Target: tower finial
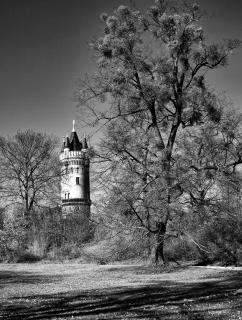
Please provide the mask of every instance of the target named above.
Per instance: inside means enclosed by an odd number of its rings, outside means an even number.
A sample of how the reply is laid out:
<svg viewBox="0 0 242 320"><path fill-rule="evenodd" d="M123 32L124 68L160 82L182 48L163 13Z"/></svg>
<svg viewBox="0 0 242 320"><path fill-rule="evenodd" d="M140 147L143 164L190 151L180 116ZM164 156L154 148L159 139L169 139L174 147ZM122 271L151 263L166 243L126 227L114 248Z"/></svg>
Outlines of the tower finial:
<svg viewBox="0 0 242 320"><path fill-rule="evenodd" d="M75 132L75 120L73 120L73 127L72 132Z"/></svg>

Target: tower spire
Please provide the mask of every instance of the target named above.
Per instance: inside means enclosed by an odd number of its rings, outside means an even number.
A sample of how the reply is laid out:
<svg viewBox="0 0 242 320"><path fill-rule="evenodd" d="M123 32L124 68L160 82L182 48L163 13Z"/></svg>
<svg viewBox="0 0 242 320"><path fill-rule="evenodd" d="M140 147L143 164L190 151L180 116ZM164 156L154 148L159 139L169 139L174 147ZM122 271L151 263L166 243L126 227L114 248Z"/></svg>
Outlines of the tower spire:
<svg viewBox="0 0 242 320"><path fill-rule="evenodd" d="M73 127L72 132L75 132L75 120L73 120Z"/></svg>

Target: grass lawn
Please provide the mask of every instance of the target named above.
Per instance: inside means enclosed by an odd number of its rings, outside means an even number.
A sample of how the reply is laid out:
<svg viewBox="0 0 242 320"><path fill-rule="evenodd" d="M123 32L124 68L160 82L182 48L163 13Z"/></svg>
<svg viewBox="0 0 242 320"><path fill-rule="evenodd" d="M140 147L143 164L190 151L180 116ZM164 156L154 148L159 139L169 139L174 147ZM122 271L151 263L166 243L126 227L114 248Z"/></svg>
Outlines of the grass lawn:
<svg viewBox="0 0 242 320"><path fill-rule="evenodd" d="M27 319L111 319L165 319L198 320L212 319L221 320L225 319L232 320L242 319L242 268L234 270L227 270L220 268L192 267L181 267L171 270L158 270L150 266L138 265L109 265L69 264L0 264L0 319L12 320Z"/></svg>

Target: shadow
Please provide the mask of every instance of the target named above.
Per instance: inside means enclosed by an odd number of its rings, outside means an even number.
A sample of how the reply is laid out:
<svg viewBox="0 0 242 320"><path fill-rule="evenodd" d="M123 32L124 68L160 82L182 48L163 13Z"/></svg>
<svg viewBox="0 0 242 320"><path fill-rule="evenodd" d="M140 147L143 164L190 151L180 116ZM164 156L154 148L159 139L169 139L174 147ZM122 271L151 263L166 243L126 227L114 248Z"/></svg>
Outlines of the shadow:
<svg viewBox="0 0 242 320"><path fill-rule="evenodd" d="M187 265L185 266L180 265L158 266L151 265L147 264L149 265L120 265L108 267L110 266L106 265L106 270L109 272L131 272L135 274L156 274L177 272L181 272L187 269Z"/></svg>
<svg viewBox="0 0 242 320"><path fill-rule="evenodd" d="M22 272L4 271L0 271L0 289L2 290L7 286L11 284L27 284L48 283L53 283L61 280L62 276L41 275L30 273L32 272Z"/></svg>
<svg viewBox="0 0 242 320"><path fill-rule="evenodd" d="M6 303L1 307L0 319L12 320L27 319L118 319L162 319L203 320L209 319L216 320L224 320L229 319L228 315L241 315L232 319L239 319L242 314L242 291L240 290L242 282L242 272L230 272L229 275L210 281L191 283L180 283L172 281L153 281L144 286L134 287L123 287L107 288L100 290L78 291L74 291L55 294L35 295L13 298L10 304ZM33 281L43 280L32 278Z"/></svg>

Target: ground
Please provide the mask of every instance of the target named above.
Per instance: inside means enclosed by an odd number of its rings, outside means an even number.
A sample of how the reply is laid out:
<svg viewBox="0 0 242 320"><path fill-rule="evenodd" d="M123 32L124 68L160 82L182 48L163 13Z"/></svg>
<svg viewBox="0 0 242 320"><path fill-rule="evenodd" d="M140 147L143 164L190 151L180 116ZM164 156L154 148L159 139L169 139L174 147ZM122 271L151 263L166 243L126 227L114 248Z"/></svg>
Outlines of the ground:
<svg viewBox="0 0 242 320"><path fill-rule="evenodd" d="M0 319L13 320L26 319L81 319L85 320L108 319L152 319L203 320L209 319L218 320L242 320L242 268L232 268L228 269L187 266L180 267L173 269L158 269L151 266L138 264L128 265L92 265L73 263L64 264L0 264Z"/></svg>

